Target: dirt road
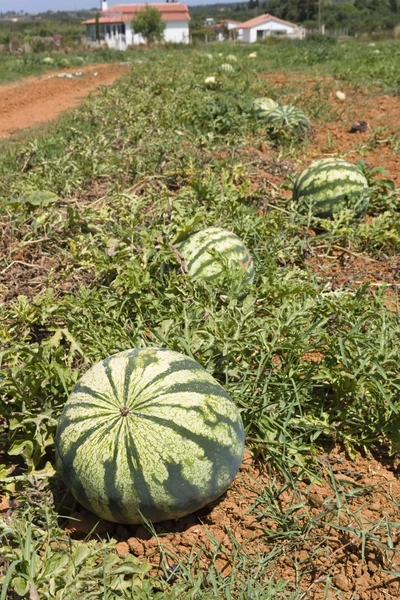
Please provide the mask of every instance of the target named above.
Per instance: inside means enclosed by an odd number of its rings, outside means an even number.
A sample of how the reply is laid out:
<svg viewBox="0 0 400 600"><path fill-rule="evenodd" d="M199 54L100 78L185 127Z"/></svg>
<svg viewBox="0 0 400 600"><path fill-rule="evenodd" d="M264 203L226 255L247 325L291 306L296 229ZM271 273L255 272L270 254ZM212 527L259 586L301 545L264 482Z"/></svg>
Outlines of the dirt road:
<svg viewBox="0 0 400 600"><path fill-rule="evenodd" d="M57 71L40 77L31 77L15 83L0 86L0 139L9 137L19 130L31 127L52 120L64 111L80 104L88 94L102 86L111 84L118 79L121 75L129 70L130 66L125 64L115 63L111 64L96 64L82 68L77 68ZM81 75L75 75L80 71Z"/></svg>

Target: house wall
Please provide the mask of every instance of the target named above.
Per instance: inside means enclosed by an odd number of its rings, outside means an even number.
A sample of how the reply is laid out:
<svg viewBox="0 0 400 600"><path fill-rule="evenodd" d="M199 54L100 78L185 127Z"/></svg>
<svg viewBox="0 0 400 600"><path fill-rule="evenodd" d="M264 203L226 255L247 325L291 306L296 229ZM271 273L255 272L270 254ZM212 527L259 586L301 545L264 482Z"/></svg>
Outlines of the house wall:
<svg viewBox="0 0 400 600"><path fill-rule="evenodd" d="M105 44L112 49L125 50L127 46L126 38L128 33L128 26L124 26L123 24L100 24L100 44ZM86 26L87 30L87 40L90 45L97 45L95 24L90 24Z"/></svg>
<svg viewBox="0 0 400 600"><path fill-rule="evenodd" d="M125 33L121 34L121 27L115 25L101 26L101 43L105 44L110 48L120 50L126 50L128 46L146 43L141 34L136 34L132 28L130 22L125 22ZM189 29L188 22L184 21L168 21L164 31L164 38L166 42L183 43L189 43ZM95 33L95 25L87 25L87 34L88 42L92 44L96 44Z"/></svg>
<svg viewBox="0 0 400 600"><path fill-rule="evenodd" d="M169 42L178 43L189 43L189 25L187 21L168 21L165 28L164 33L164 37L165 41Z"/></svg>
<svg viewBox="0 0 400 600"><path fill-rule="evenodd" d="M264 31L263 35L266 37L269 35L286 35L290 37L295 37L294 34L297 28L290 26L284 24L276 21L268 21L268 22L253 27L248 29L243 29L243 36L242 41L245 43L253 43L257 41L257 31Z"/></svg>
<svg viewBox="0 0 400 600"><path fill-rule="evenodd" d="M127 46L143 44L145 43L145 41L142 35L134 32L129 21L126 24L126 44Z"/></svg>

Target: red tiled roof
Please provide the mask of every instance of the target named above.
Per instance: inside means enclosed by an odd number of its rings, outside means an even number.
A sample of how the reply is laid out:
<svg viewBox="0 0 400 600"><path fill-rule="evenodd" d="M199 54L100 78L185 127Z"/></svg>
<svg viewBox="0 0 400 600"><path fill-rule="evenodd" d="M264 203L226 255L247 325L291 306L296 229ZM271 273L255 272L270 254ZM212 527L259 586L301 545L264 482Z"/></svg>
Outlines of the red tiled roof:
<svg viewBox="0 0 400 600"><path fill-rule="evenodd" d="M161 12L162 20L165 21L189 21L190 19L188 8L185 4L175 3L131 4L121 4L111 7L104 11L101 11L99 18L99 23L103 24L122 23L131 21L135 14L147 6L155 7ZM83 24L87 25L96 23L96 19L90 19L83 22Z"/></svg>
<svg viewBox="0 0 400 600"><path fill-rule="evenodd" d="M118 4L113 6L109 8L102 13L118 12L123 13L134 13L146 7L146 3L141 4ZM153 6L159 9L162 13L175 12L188 12L188 7L181 3L177 3L150 3L149 6Z"/></svg>
<svg viewBox="0 0 400 600"><path fill-rule="evenodd" d="M274 21L293 27L297 27L297 25L293 23L283 20L269 14L263 14L256 17L245 22L241 23L240 28L249 29L255 26L263 24L269 21Z"/></svg>

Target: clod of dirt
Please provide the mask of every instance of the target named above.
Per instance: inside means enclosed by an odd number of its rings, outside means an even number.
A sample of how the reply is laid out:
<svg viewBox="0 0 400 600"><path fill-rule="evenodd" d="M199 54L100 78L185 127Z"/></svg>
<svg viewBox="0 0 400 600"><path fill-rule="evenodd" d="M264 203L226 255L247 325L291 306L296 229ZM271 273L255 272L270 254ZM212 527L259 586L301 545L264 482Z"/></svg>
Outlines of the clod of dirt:
<svg viewBox="0 0 400 600"><path fill-rule="evenodd" d="M350 133L362 132L366 132L369 128L369 124L365 121L362 120L358 121L354 121L352 124L350 129Z"/></svg>

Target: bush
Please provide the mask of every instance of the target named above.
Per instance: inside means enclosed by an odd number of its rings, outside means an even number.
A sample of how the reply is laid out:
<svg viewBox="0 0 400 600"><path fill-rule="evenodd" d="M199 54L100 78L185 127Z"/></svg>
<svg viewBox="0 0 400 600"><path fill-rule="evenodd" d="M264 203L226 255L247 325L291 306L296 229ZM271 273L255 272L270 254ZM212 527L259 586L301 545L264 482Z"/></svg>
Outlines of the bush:
<svg viewBox="0 0 400 600"><path fill-rule="evenodd" d="M333 36L327 34L323 34L315 32L316 33L312 33L308 34L304 40L304 43L308 44L309 43L316 43L320 45L322 44L325 45L333 45L337 44L337 39Z"/></svg>

